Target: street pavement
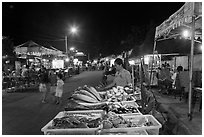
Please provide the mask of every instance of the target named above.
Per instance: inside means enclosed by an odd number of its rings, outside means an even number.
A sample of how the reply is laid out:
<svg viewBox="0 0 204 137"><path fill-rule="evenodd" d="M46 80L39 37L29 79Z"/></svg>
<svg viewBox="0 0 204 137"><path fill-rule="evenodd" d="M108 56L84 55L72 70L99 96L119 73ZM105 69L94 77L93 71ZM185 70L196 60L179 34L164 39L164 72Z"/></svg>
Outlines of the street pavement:
<svg viewBox="0 0 204 137"><path fill-rule="evenodd" d="M4 93L2 96L2 135L42 135L41 128L44 126L61 111L63 111L65 105L73 91L75 89L80 86L84 86L85 84L87 85L94 86L98 85L102 77L102 71L85 71L87 72L83 72L79 75L76 75L67 79L66 79L64 87L64 93L62 99L62 104L58 105L55 105L53 100L53 96L49 94L46 104L41 103L41 99L42 93L35 91L31 92L15 93Z"/></svg>
<svg viewBox="0 0 204 137"><path fill-rule="evenodd" d="M42 135L41 128L44 126L61 111L62 111L73 91L80 86L88 85L93 86L98 86L102 78L102 71L85 71L77 75L66 79L64 89L64 93L62 99L62 103L59 105L55 105L53 101L53 96L49 95L48 98L48 103L44 104L41 103L41 99L42 93L35 91L31 92L15 93L6 93L2 95L2 135ZM200 113L198 110L198 104L196 104L193 115L192 121L189 121L187 116L188 112L188 105L184 100L180 101L179 98L175 99L170 95L164 95L157 92L157 90L153 90L157 99L162 105L163 108L171 113L170 119L174 119L174 121L179 121L175 130L171 131L179 135L184 135L188 134L193 135L202 135L202 109ZM108 75L108 84L112 81L113 77Z"/></svg>
<svg viewBox="0 0 204 137"><path fill-rule="evenodd" d="M193 117L191 121L189 119L188 115L189 107L188 109L188 104L183 98L180 102L179 96L175 99L173 95L165 95L157 92L157 90L153 90L154 93L158 102L160 102L162 105L162 109L169 112L169 117L171 122L173 123L177 123L177 124L172 132L173 134L180 135L202 135L202 109L199 113L199 105L198 101L195 105L194 109L192 109L193 111L192 117ZM166 134L165 132L164 134Z"/></svg>

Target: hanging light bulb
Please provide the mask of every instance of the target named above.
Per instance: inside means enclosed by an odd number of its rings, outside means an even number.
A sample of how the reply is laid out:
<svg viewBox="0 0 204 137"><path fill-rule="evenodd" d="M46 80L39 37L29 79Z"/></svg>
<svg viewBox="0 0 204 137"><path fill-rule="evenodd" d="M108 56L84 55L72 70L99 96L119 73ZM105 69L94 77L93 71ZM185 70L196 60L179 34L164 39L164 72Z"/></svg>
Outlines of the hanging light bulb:
<svg viewBox="0 0 204 137"><path fill-rule="evenodd" d="M190 35L188 30L184 30L183 32L183 36L184 38L188 38Z"/></svg>

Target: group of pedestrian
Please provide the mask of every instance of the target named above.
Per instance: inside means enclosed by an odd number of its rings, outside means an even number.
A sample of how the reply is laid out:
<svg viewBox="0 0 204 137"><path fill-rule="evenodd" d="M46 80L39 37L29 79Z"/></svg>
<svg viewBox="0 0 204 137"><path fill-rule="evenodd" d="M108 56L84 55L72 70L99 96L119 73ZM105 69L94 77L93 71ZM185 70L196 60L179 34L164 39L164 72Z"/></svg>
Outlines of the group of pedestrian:
<svg viewBox="0 0 204 137"><path fill-rule="evenodd" d="M39 70L40 74L39 76L40 80L39 91L42 92L42 103L46 103L46 100L49 93L52 95L54 95L54 101L56 104L60 104L62 95L63 93L63 89L64 81L62 80L63 78L63 74L61 73L55 73L54 70L52 70L48 71L45 67L43 67Z"/></svg>
<svg viewBox="0 0 204 137"><path fill-rule="evenodd" d="M163 93L167 93L168 94L170 90L171 89L173 88L174 89L179 87L181 85L179 84L178 84L180 80L179 78L180 72L184 71L183 70L183 67L182 66L178 66L176 70L175 71L175 72L170 71L170 69L168 65L162 64L162 68L158 68L157 76L158 82L159 91Z"/></svg>

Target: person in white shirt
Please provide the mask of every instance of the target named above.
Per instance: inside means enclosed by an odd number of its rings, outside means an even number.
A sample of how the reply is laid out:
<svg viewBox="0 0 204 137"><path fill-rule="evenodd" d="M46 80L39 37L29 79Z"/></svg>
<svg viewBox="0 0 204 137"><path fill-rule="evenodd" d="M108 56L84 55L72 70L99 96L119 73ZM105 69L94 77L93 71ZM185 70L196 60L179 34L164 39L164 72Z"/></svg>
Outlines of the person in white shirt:
<svg viewBox="0 0 204 137"><path fill-rule="evenodd" d="M176 78L179 78L177 77L180 72L183 71L183 67L182 66L178 66L175 73L172 75L171 79L173 80L172 87L175 88L176 88Z"/></svg>
<svg viewBox="0 0 204 137"><path fill-rule="evenodd" d="M131 76L130 72L123 68L123 60L119 58L117 58L114 63L115 64L116 72L115 77L112 83L108 85L104 88L98 89L101 90L105 90L113 87L114 86L122 86L120 87L130 86L132 84L131 81Z"/></svg>
<svg viewBox="0 0 204 137"><path fill-rule="evenodd" d="M63 93L63 89L64 81L62 80L63 76L61 73L57 75L57 84L55 96L56 98L56 104L59 104L61 102L61 98Z"/></svg>

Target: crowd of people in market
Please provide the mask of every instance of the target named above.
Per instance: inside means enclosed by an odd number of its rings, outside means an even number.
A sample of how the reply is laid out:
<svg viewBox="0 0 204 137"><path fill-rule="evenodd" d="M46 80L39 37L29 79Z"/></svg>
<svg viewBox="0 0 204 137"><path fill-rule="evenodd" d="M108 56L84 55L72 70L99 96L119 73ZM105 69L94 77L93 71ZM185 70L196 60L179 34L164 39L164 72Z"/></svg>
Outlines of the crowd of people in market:
<svg viewBox="0 0 204 137"><path fill-rule="evenodd" d="M42 74L42 73L46 73L43 71L41 70L46 70L46 72L48 72L49 76L52 72L57 73L61 73L64 79L66 75L65 71L64 71L61 69L47 69L43 66L41 66L41 68L33 66L35 65L27 66L29 65L24 65L18 70L5 72L2 73L3 86L4 87L2 88L7 90L13 88L13 90L16 90L21 88L21 90L26 89L28 89L28 87L37 87L39 84L40 78Z"/></svg>
<svg viewBox="0 0 204 137"><path fill-rule="evenodd" d="M57 75L58 77L60 79L65 80L66 77L68 73L67 72L62 70L63 69L47 69L43 66L40 67L42 68L38 68L33 65L29 66L25 65L18 71L9 72L9 75L6 75L6 73L3 73L3 89L10 87L19 87L20 85L24 85L24 87L28 87L34 85L36 85L36 89L37 87L38 89L40 84L42 90L43 92L43 85L48 91L52 91L54 85L56 89L57 83ZM103 70L103 73L101 82L102 86L99 90L103 90L111 88L114 86L131 86L132 82L131 78L132 80L131 70L127 69L124 65L124 61L122 59L118 58L116 58L112 66L106 62L100 63L93 65L87 65L85 70L89 71L96 70ZM169 64L165 62L161 67L162 68L158 67L156 73L153 74L156 75L158 88L159 88L159 92L166 94L168 94L173 90L171 89L181 91L184 93L186 92L184 91L188 91L189 80L187 72L184 72L182 66L178 66L176 70L172 71ZM146 82L150 84L150 74L147 67L144 64L145 81ZM114 79L112 83L108 85L107 79L109 74L110 75L114 76ZM135 83L139 78L137 74L139 73L137 68L135 68L134 75ZM45 102L45 100L47 92L44 92L42 102ZM61 75L59 77L58 74L59 74Z"/></svg>

